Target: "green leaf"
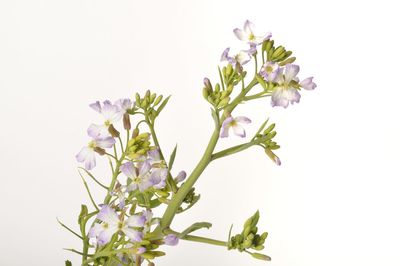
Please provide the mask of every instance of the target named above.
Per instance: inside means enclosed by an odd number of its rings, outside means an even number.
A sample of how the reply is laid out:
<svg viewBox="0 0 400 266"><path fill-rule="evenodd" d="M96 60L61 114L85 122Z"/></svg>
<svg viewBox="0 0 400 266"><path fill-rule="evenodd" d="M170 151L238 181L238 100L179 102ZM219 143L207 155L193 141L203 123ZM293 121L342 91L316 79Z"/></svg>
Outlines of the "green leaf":
<svg viewBox="0 0 400 266"><path fill-rule="evenodd" d="M65 260L65 266L72 266L72 265L71 261L67 260L66 262Z"/></svg>
<svg viewBox="0 0 400 266"><path fill-rule="evenodd" d="M177 145L176 145L170 157L168 164L168 170L171 171L176 155L177 149Z"/></svg>
<svg viewBox="0 0 400 266"><path fill-rule="evenodd" d="M79 224L81 225L88 213L88 209L86 205L82 204L81 207L81 211L79 215L78 221L78 225Z"/></svg>
<svg viewBox="0 0 400 266"><path fill-rule="evenodd" d="M167 104L171 96L169 96L165 99L164 99L156 111L156 115L157 117L164 108Z"/></svg>
<svg viewBox="0 0 400 266"><path fill-rule="evenodd" d="M183 231L183 232L179 234L179 238L182 238L187 235L194 231L204 228L206 228L208 229L212 227L212 224L207 222L197 222L199 223L195 223Z"/></svg>
<svg viewBox="0 0 400 266"><path fill-rule="evenodd" d="M258 82L263 88L265 90L267 90L267 86L263 78L258 74L256 74L256 78Z"/></svg>

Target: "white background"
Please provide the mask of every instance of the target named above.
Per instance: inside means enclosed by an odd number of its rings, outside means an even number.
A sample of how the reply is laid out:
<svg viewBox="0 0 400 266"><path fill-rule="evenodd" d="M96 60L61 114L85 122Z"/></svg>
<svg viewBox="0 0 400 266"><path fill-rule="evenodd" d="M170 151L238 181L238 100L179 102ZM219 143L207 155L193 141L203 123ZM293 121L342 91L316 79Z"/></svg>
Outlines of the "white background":
<svg viewBox="0 0 400 266"><path fill-rule="evenodd" d="M216 81L220 54L227 46L240 47L231 30L250 18L261 32L272 31L275 41L294 51L301 68L300 77L314 76L318 86L316 90L303 92L300 104L284 109L272 109L267 99L238 108L237 114L252 117L253 123L247 127L248 135L254 133L260 122L269 116L277 124L278 140L282 147L278 153L283 163L281 167L275 166L261 150L255 148L214 163L207 169L196 186L196 190L202 194L202 199L195 207L175 220L174 227L179 230L197 221L211 221L214 227L200 234L225 240L230 224L234 224L234 232L240 231L242 223L258 208L261 213L260 227L270 233L265 250L273 259L270 263L254 260L247 255L217 247L181 241L179 246L166 249L169 255L158 260L157 265L272 265L276 266L399 265L400 231L399 118L399 23L397 1L185 1L22 0L2 1L0 5L0 90L1 94L0 181L1 216L0 221L0 265L61 265L68 258L78 265L78 257L63 250L70 247L80 248L78 241L56 223L56 216L75 228L81 202L89 203L76 169L75 155L87 141L86 128L92 122L99 122L99 117L87 107L92 101L132 96L135 91L143 92L147 89L173 96L157 127L163 147L168 154L178 142L177 169L191 170L201 155L212 129L209 107L201 96L202 80L205 75ZM237 138L222 141L218 149L242 142ZM96 200L101 201L102 191L93 187ZM106 181L106 167L99 167L100 172ZM106 165L106 160L99 160L99 165Z"/></svg>

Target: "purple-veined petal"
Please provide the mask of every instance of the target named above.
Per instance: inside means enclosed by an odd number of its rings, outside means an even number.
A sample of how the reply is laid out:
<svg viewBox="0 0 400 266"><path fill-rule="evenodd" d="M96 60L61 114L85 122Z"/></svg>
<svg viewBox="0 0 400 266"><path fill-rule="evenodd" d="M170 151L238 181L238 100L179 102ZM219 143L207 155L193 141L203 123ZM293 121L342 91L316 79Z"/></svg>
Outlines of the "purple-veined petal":
<svg viewBox="0 0 400 266"><path fill-rule="evenodd" d="M134 166L133 162L126 162L120 166L120 170L128 177L133 179L137 177L136 170Z"/></svg>
<svg viewBox="0 0 400 266"><path fill-rule="evenodd" d="M167 177L168 171L166 168L160 168L153 170L150 176L149 180L152 184L153 187L157 189L161 189L165 187L166 183L165 181Z"/></svg>
<svg viewBox="0 0 400 266"><path fill-rule="evenodd" d="M233 31L235 35L238 39L243 41L247 41L248 40L247 36L248 37L244 31L240 29L237 28L233 30Z"/></svg>
<svg viewBox="0 0 400 266"><path fill-rule="evenodd" d="M146 217L143 215L131 215L127 220L126 222L127 226L134 227L142 227L144 226L146 221Z"/></svg>
<svg viewBox="0 0 400 266"><path fill-rule="evenodd" d="M251 119L247 118L249 117L241 116L237 116L239 117L235 117L235 120L236 122L248 124L251 123Z"/></svg>
<svg viewBox="0 0 400 266"><path fill-rule="evenodd" d="M133 229L132 228L124 227L122 230L124 234L130 238L130 240L134 242L138 242L142 241L143 237L143 233Z"/></svg>
<svg viewBox="0 0 400 266"><path fill-rule="evenodd" d="M152 180L151 180L147 177L148 178L143 178L139 184L138 183L138 188L140 192L143 192L152 186L153 186L153 184Z"/></svg>
<svg viewBox="0 0 400 266"><path fill-rule="evenodd" d="M99 101L97 101L89 105L92 109L100 113L101 113L101 111L102 109Z"/></svg>
<svg viewBox="0 0 400 266"><path fill-rule="evenodd" d="M94 238L98 236L101 232L103 230L103 226L101 224L97 223L95 223L91 228L89 231L88 236L90 238Z"/></svg>
<svg viewBox="0 0 400 266"><path fill-rule="evenodd" d="M315 89L317 85L312 81L313 79L313 77L308 77L310 78L307 78L300 82L300 86L303 88L307 90L311 90Z"/></svg>
<svg viewBox="0 0 400 266"><path fill-rule="evenodd" d="M166 245L175 246L179 243L179 237L174 234L170 234L166 236L165 235L164 242Z"/></svg>
<svg viewBox="0 0 400 266"><path fill-rule="evenodd" d="M89 170L93 169L96 165L95 154L94 150L88 147L83 147L80 152L76 155L76 158L78 162L84 162L85 164L85 169Z"/></svg>
<svg viewBox="0 0 400 266"><path fill-rule="evenodd" d="M87 130L87 134L92 138L94 139L97 138L104 138L109 136L110 135L108 131L108 129L105 125L101 125L91 124Z"/></svg>
<svg viewBox="0 0 400 266"><path fill-rule="evenodd" d="M132 101L130 99L126 98L123 98L118 100L113 104L116 105L122 110L125 112L132 107Z"/></svg>
<svg viewBox="0 0 400 266"><path fill-rule="evenodd" d="M246 20L244 24L244 29L245 33L249 36L251 34L253 34L254 30L254 24L248 20Z"/></svg>
<svg viewBox="0 0 400 266"><path fill-rule="evenodd" d="M235 60L241 65L243 65L249 62L251 59L248 53L244 51L241 51L235 56Z"/></svg>
<svg viewBox="0 0 400 266"><path fill-rule="evenodd" d="M138 189L138 185L137 184L132 182L132 183L127 186L127 192L129 192L134 191Z"/></svg>
<svg viewBox="0 0 400 266"><path fill-rule="evenodd" d="M240 137L244 138L246 135L244 128L240 125L238 124L234 124L232 127L234 134Z"/></svg>
<svg viewBox="0 0 400 266"><path fill-rule="evenodd" d="M138 255L145 253L146 252L146 248L141 246L142 247L138 247L136 253L136 254L140 254Z"/></svg>
<svg viewBox="0 0 400 266"><path fill-rule="evenodd" d="M273 107L276 106L280 106L286 108L288 107L289 103L293 104L294 103L298 103L300 100L301 96L299 92L294 88L290 88L278 87L272 92L271 99L271 104Z"/></svg>
<svg viewBox="0 0 400 266"><path fill-rule="evenodd" d="M108 224L109 228L111 226L118 225L119 221L120 221L117 214L116 214L115 210L108 205L103 205L98 214L97 215L97 219L98 219Z"/></svg>
<svg viewBox="0 0 400 266"><path fill-rule="evenodd" d="M220 61L229 61L229 53L230 49L229 47L225 49L222 54L221 57Z"/></svg>
<svg viewBox="0 0 400 266"><path fill-rule="evenodd" d="M107 138L97 139L95 140L96 144L96 146L100 147L101 148L109 148L113 147L113 146L115 143L115 139L111 137L105 137Z"/></svg>
<svg viewBox="0 0 400 266"><path fill-rule="evenodd" d="M139 165L139 176L143 176L142 177L146 175L150 170L151 169L151 165L146 161L145 162L141 162Z"/></svg>
<svg viewBox="0 0 400 266"><path fill-rule="evenodd" d="M106 228L104 228L103 232L102 230L98 236L98 241L99 245L103 246L104 245L108 243L111 239L114 234L118 231L118 229L117 225L108 225L108 227Z"/></svg>
<svg viewBox="0 0 400 266"><path fill-rule="evenodd" d="M291 64L287 64L285 67L285 81L288 83L296 77L300 69L298 65Z"/></svg>
<svg viewBox="0 0 400 266"><path fill-rule="evenodd" d="M120 108L116 105L111 104L111 102L107 101L105 101L103 105L102 112L102 114L106 121L111 122L109 123L114 123L121 119L123 114L123 113Z"/></svg>

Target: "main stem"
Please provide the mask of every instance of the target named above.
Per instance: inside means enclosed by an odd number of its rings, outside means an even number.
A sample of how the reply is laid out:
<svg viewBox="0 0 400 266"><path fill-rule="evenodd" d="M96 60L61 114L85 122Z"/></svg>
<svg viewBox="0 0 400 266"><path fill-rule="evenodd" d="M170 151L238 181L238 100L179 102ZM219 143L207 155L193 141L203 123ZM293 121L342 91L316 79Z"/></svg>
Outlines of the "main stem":
<svg viewBox="0 0 400 266"><path fill-rule="evenodd" d="M243 89L239 95L225 108L224 112L221 117L216 123L214 131L212 135L205 151L202 157L197 165L187 180L180 188L177 193L173 197L171 202L168 206L163 216L159 227L155 230L155 234L162 234L164 229L169 227L178 209L182 203L187 194L194 185L204 170L212 160L212 155L218 141L220 132L221 122L225 120L235 108L243 99L246 95L257 83L255 76L245 89Z"/></svg>

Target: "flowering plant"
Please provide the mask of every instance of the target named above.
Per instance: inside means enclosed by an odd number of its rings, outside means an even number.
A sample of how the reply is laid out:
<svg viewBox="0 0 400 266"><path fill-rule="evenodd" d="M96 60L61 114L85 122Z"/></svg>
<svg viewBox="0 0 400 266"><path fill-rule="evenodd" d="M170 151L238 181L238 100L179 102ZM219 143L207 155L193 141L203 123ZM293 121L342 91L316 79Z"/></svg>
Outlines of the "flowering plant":
<svg viewBox="0 0 400 266"><path fill-rule="evenodd" d="M134 99L121 99L114 102L108 101L91 103L90 107L103 117L102 124L91 124L87 131L90 141L76 156L77 161L83 164L79 171L92 204L91 211L87 205L82 205L78 220L79 233L61 222L59 223L82 241L82 250L67 249L82 256L82 265L141 265L146 262L149 266L154 265L156 258L166 254L161 250L163 245L177 245L180 240L192 241L221 246L249 254L254 258L269 261L270 257L258 252L263 250L268 232L259 233L257 225L259 218L258 211L245 222L241 232L233 236L231 227L226 241L217 240L191 234L196 230L212 227L209 222L196 222L180 233L172 229L172 223L175 216L188 210L199 201L200 195L196 194L194 185L204 170L212 161L240 152L253 146L261 147L273 162L280 166L281 162L275 151L280 147L274 140L276 133L274 124L269 124L268 120L261 124L256 134L243 143L220 151L215 151L219 139L230 137L231 133L246 139L245 125L252 122L248 117L236 115L235 108L242 103L270 97L271 105L287 108L290 104L299 103L301 89L312 90L316 87L312 77L300 81L297 77L300 67L294 64L295 57L282 46L275 46L270 33L257 36L252 22L246 21L243 28L233 30L236 37L247 44L248 48L231 56L229 47L222 52L221 60L225 65L218 69L220 80L213 84L208 78L204 78L203 96L211 106L211 113L214 124L214 129L203 155L194 169L187 177L186 172L172 170L177 151L176 147L168 158L164 154L155 131L155 122L171 97L164 97L148 91L143 95L136 93ZM111 177L107 186L101 183L92 172L98 156L106 157L111 168ZM93 198L85 178L90 178L99 186L105 190L104 200L99 205ZM248 82L245 65L254 61L255 74ZM160 209L163 213L159 217L155 215L155 209ZM65 265L72 265L70 261L66 261Z"/></svg>

